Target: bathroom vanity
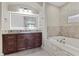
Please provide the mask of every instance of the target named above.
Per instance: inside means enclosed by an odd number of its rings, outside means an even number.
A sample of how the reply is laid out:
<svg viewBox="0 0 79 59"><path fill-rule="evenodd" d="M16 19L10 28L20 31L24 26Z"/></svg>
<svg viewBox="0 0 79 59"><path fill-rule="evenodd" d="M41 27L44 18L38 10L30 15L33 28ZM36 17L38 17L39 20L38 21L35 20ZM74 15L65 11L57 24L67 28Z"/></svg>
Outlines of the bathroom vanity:
<svg viewBox="0 0 79 59"><path fill-rule="evenodd" d="M37 47L40 47L42 45L42 28L43 28L43 26L41 20L42 20L41 17L39 16L40 14L39 14L39 11L37 11L37 13L31 13L29 12L29 13L26 13L25 11L31 11L32 12L33 10L30 10L28 7L26 10L25 8L19 8L19 11L16 11L16 12L15 11L11 11L11 10L7 12L8 13L8 19L4 19L5 22L7 22L7 25L5 27L2 27L4 29L3 32L2 31L3 35L2 35L2 40L3 40L3 52L5 56L5 54L9 54L14 52L22 51L22 50L32 49L32 48L37 48ZM23 13L20 13L20 9L21 9L21 10ZM6 27L8 25L8 27ZM5 28L6 27L6 29ZM29 13L30 13L30 14Z"/></svg>
<svg viewBox="0 0 79 59"><path fill-rule="evenodd" d="M34 32L36 33L32 32L34 33L22 33L8 34L3 34L2 38L3 36L3 51L4 55L7 54L8 54L20 51L34 48L40 47L42 44L42 33L40 32Z"/></svg>

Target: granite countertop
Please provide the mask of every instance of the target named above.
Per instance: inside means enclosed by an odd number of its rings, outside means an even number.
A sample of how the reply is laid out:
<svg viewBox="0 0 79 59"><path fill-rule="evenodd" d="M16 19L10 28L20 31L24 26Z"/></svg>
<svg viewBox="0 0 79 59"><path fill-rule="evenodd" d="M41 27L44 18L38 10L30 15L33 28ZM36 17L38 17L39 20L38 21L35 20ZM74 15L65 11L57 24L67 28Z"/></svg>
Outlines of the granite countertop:
<svg viewBox="0 0 79 59"><path fill-rule="evenodd" d="M35 31L31 31L21 30L9 30L7 31L3 31L2 35L3 34L14 34L25 33L34 33L43 32L39 30Z"/></svg>

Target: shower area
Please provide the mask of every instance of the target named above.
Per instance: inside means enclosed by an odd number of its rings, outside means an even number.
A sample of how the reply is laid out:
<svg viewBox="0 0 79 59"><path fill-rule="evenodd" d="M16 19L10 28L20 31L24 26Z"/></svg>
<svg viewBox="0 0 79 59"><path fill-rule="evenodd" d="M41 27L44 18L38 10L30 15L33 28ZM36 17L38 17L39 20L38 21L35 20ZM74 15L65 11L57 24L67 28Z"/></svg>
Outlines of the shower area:
<svg viewBox="0 0 79 59"><path fill-rule="evenodd" d="M57 3L53 2L53 3L46 3L46 12L47 26L47 38L48 38L47 42L48 40L46 48L47 46L48 48L47 49L48 53L50 51L49 55L50 53L52 55L53 54L62 56L60 55L66 55L70 56L75 55L79 55L79 49L78 51L79 46L78 48L79 38L79 8L78 7L79 3L77 2L67 2L65 3L61 2L63 3L59 2L55 2Z"/></svg>

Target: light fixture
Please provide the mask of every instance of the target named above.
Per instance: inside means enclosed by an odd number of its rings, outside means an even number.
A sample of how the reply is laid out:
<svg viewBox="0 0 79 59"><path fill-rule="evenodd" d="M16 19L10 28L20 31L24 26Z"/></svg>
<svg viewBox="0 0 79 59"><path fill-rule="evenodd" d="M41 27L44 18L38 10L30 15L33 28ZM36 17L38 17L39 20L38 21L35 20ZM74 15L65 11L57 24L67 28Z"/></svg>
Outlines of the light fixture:
<svg viewBox="0 0 79 59"><path fill-rule="evenodd" d="M32 11L33 10L25 9L20 8L18 12L22 14L28 14L32 15L33 14Z"/></svg>

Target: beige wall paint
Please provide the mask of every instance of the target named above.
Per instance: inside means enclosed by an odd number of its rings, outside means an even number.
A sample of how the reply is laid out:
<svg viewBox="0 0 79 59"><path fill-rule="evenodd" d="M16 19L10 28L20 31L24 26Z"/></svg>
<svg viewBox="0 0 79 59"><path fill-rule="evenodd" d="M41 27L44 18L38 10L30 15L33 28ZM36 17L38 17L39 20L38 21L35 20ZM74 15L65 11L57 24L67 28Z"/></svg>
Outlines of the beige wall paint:
<svg viewBox="0 0 79 59"><path fill-rule="evenodd" d="M48 33L48 37L51 36L62 35L66 36L71 37L79 38L78 35L79 37L79 27L78 29L79 23L68 23L68 17L69 15L73 15L79 13L79 2L71 2L69 3L64 6L60 8L58 8L52 5L48 4L46 9L47 11L46 10L47 16L47 27Z"/></svg>
<svg viewBox="0 0 79 59"><path fill-rule="evenodd" d="M68 19L67 19L69 15L79 14L79 2L71 2L73 3L68 3L68 4L61 8L61 20L60 18L61 31L62 35L75 38L79 38L79 22L77 23L68 23Z"/></svg>
<svg viewBox="0 0 79 59"><path fill-rule="evenodd" d="M79 25L79 23L68 23L68 18L66 18L70 15L73 15L79 13L79 2L73 2L71 3L72 2L69 3L63 7L61 9L61 17L60 24L61 26L74 25Z"/></svg>
<svg viewBox="0 0 79 59"><path fill-rule="evenodd" d="M47 4L46 7L46 12L47 16L46 14L47 18L47 26L48 36L54 36L59 34L59 31L60 27L59 29L60 23L59 24L60 14L60 9L50 4Z"/></svg>
<svg viewBox="0 0 79 59"><path fill-rule="evenodd" d="M47 12L46 10L47 16L47 20L48 18L47 23L48 21L48 26L59 26L59 22L60 14L59 16L60 13L59 8L56 7L52 5L48 4L47 4L46 8Z"/></svg>

